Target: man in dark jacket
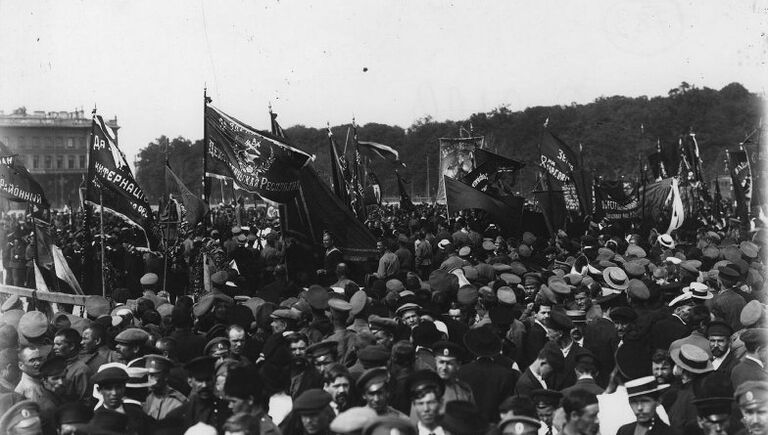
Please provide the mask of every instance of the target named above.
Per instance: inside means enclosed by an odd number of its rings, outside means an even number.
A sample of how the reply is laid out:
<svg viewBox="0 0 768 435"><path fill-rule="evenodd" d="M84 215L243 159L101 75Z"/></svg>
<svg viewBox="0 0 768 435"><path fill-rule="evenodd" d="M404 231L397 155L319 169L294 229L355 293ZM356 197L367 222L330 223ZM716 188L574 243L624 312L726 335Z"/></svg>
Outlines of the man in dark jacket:
<svg viewBox="0 0 768 435"><path fill-rule="evenodd" d="M617 435L634 435L638 434L651 435L675 435L674 431L660 419L656 413L660 393L670 386L656 384L656 380L652 375L625 382L629 399L629 403L632 410L636 417L636 422L623 425L618 430Z"/></svg>

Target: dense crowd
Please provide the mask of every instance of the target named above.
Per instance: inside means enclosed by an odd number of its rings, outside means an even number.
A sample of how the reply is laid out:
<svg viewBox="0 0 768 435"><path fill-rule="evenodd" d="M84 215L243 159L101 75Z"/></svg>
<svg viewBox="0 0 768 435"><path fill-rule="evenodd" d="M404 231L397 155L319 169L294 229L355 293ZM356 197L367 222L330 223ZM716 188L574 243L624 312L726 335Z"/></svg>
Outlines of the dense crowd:
<svg viewBox="0 0 768 435"><path fill-rule="evenodd" d="M509 238L476 212L449 219L440 206L421 205L410 211L385 206L369 214L367 224L377 239L378 258L369 264L349 262L332 233L324 233L321 247L280 232L279 220L271 210L234 204L215 208L205 226L165 229L164 246L156 253L137 248L142 233L114 218L107 218L102 262L100 236L75 213L51 215L51 234L88 297L84 308L51 304L7 294L0 296L0 434L330 434L701 435L768 435L768 335L766 320L766 229L746 231L730 222L690 224L671 234L644 231L642 237L632 226L587 224L582 231L560 231L550 239L525 232ZM0 236L5 284L34 287L36 248L32 222L6 216ZM310 255L297 255L297 248L309 246Z"/></svg>

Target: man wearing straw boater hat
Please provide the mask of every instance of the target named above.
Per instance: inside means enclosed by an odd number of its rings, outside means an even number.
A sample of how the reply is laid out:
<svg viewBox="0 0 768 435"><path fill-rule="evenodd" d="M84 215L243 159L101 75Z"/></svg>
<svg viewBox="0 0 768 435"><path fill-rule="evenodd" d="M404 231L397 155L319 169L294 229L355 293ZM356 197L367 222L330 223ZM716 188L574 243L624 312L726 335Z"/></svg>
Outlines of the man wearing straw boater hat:
<svg viewBox="0 0 768 435"><path fill-rule="evenodd" d="M646 376L626 382L625 385L627 392L630 406L636 418L636 422L623 425L618 430L617 435L673 435L676 433L659 418L656 412L661 392L667 389L670 386L666 384L658 384L654 376Z"/></svg>

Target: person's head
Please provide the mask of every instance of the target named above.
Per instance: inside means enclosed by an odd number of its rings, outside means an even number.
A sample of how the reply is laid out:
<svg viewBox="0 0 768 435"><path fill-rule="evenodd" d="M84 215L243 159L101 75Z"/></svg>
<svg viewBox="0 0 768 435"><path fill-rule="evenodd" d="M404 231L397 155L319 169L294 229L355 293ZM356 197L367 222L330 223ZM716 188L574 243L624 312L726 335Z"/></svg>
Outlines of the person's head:
<svg viewBox="0 0 768 435"><path fill-rule="evenodd" d="M764 381L746 381L737 387L734 396L736 399L742 415L742 422L750 435L764 435L768 434L768 387Z"/></svg>
<svg viewBox="0 0 768 435"><path fill-rule="evenodd" d="M153 385L150 385L149 390L153 392L163 393L168 385L169 374L173 364L171 360L159 355L149 355L145 357L145 367L148 372L147 376L149 382Z"/></svg>
<svg viewBox="0 0 768 435"><path fill-rule="evenodd" d="M63 358L68 358L78 353L80 349L81 337L79 333L74 329L70 328L65 328L60 330L55 334L53 344L53 351L55 355L65 357Z"/></svg>
<svg viewBox="0 0 768 435"><path fill-rule="evenodd" d="M243 351L245 343L246 335L246 331L242 326L238 325L230 325L227 329L227 335L229 340L230 346L230 350L231 354L236 355L241 355Z"/></svg>
<svg viewBox="0 0 768 435"><path fill-rule="evenodd" d="M714 357L719 358L725 355L731 349L731 340L732 328L726 323L722 321L712 321L707 328L707 335L711 352Z"/></svg>
<svg viewBox="0 0 768 435"><path fill-rule="evenodd" d="M227 373L224 388L224 399L228 402L228 406L233 414L244 412L251 413L255 407L260 406L257 402L257 396L256 387L259 383L258 374L252 368L239 366L230 368Z"/></svg>
<svg viewBox="0 0 768 435"><path fill-rule="evenodd" d="M328 232L324 232L322 242L324 248L328 249L334 246L334 239L332 235Z"/></svg>
<svg viewBox="0 0 768 435"><path fill-rule="evenodd" d="M540 303L534 307L535 311L535 320L539 321L539 322L543 323L549 319L552 307L548 304Z"/></svg>
<svg viewBox="0 0 768 435"><path fill-rule="evenodd" d="M538 419L538 416L536 408L532 401L526 396L510 396L499 405L500 422L506 420L514 416L525 416Z"/></svg>
<svg viewBox="0 0 768 435"><path fill-rule="evenodd" d="M586 311L588 307L589 298L586 291L585 287L579 287L574 296L574 300L577 307L580 310Z"/></svg>
<svg viewBox="0 0 768 435"><path fill-rule="evenodd" d="M107 345L107 332L104 326L98 323L93 323L83 331L81 342L81 348L88 353L92 353L101 347Z"/></svg>
<svg viewBox="0 0 768 435"><path fill-rule="evenodd" d="M177 354L177 342L174 338L170 337L161 337L155 344L155 349L163 356L173 361L176 360Z"/></svg>
<svg viewBox="0 0 768 435"><path fill-rule="evenodd" d="M332 341L327 341L314 344L307 349L306 353L316 370L322 374L324 374L328 368L338 361L338 352L337 343Z"/></svg>
<svg viewBox="0 0 768 435"><path fill-rule="evenodd" d="M693 306L694 307L692 303L685 303L675 307L673 313L681 319L688 324L692 321Z"/></svg>
<svg viewBox="0 0 768 435"><path fill-rule="evenodd" d="M348 266L344 263L340 263L336 266L336 270L335 272L337 277L340 279L348 276Z"/></svg>
<svg viewBox="0 0 768 435"><path fill-rule="evenodd" d="M329 405L332 399L328 393L320 389L311 389L305 391L296 398L293 404L293 410L299 417L305 433L311 435L324 433L329 429L330 423L334 413Z"/></svg>
<svg viewBox="0 0 768 435"><path fill-rule="evenodd" d="M558 371L563 369L564 365L564 359L560 350L556 349L552 346L544 346L539 352L536 359L532 365L532 371L536 371L543 379Z"/></svg>
<svg viewBox="0 0 768 435"><path fill-rule="evenodd" d="M380 415L386 414L389 403L388 380L388 371L383 368L374 368L364 372L358 380L357 385L362 393L363 398L367 405L374 410Z"/></svg>
<svg viewBox="0 0 768 435"><path fill-rule="evenodd" d="M301 359L305 357L308 345L308 340L305 334L299 333L293 333L287 337L292 359L297 360Z"/></svg>
<svg viewBox="0 0 768 435"><path fill-rule="evenodd" d="M583 435L595 435L599 432L598 405L597 398L594 394L581 390L576 390L566 395L562 401L562 407L566 416L567 424L576 432Z"/></svg>
<svg viewBox="0 0 768 435"><path fill-rule="evenodd" d="M272 317L270 325L272 330L274 334L281 334L287 330L288 325L286 320L281 318Z"/></svg>
<svg viewBox="0 0 768 435"><path fill-rule="evenodd" d="M184 367L187 372L187 381L192 394L197 394L202 400L207 400L213 397L214 378L213 378L215 363L215 358L207 356L202 356L193 359L187 363Z"/></svg>
<svg viewBox="0 0 768 435"><path fill-rule="evenodd" d="M673 369L674 363L671 358L669 352L665 350L659 349L654 352L651 361L651 367L652 373L655 378L657 383L662 384L670 383L673 379Z"/></svg>
<svg viewBox="0 0 768 435"><path fill-rule="evenodd" d="M418 309L410 309L402 312L401 315L404 324L410 328L413 328L417 326L419 322Z"/></svg>
<svg viewBox="0 0 768 435"><path fill-rule="evenodd" d="M122 357L126 361L131 361L140 356L142 347L147 341L149 337L147 332L137 328L128 328L115 337L116 347L115 345L116 350Z"/></svg>
<svg viewBox="0 0 768 435"><path fill-rule="evenodd" d="M98 372L92 379L96 386L97 391L102 395L105 409L115 410L121 407L126 393L126 386L129 376L125 370L119 367L108 367Z"/></svg>
<svg viewBox="0 0 768 435"><path fill-rule="evenodd" d="M61 397L66 393L66 361L64 358L57 356L53 356L42 363L39 367L41 384L43 388Z"/></svg>
<svg viewBox="0 0 768 435"><path fill-rule="evenodd" d="M461 348L457 345L453 343L445 341L436 343L433 347L435 358L436 372L441 379L445 381L452 381L457 378L460 365L459 357L460 357Z"/></svg>
<svg viewBox="0 0 768 435"><path fill-rule="evenodd" d="M698 398L693 401L697 410L697 424L704 435L726 435L730 433L731 415L734 400L729 397L706 397L704 398Z"/></svg>
<svg viewBox="0 0 768 435"><path fill-rule="evenodd" d="M10 385L15 385L18 381L20 377L19 358L17 350L13 348L0 349L0 378Z"/></svg>
<svg viewBox="0 0 768 435"><path fill-rule="evenodd" d="M629 404L636 418L638 424L645 426L651 425L654 421L658 404L658 392L651 388L647 391L643 391L636 393L629 393ZM655 389L656 382L654 377L650 376L637 380L629 381L624 385L628 388L628 392L632 390L634 383L641 382L645 379L647 384L653 384Z"/></svg>
<svg viewBox="0 0 768 435"><path fill-rule="evenodd" d="M410 375L406 381L406 386L411 403L417 417L422 424L428 428L432 428L436 426L440 417L439 412L442 404L442 400L444 392L444 382L436 373L430 370L418 370Z"/></svg>
<svg viewBox="0 0 768 435"><path fill-rule="evenodd" d="M28 345L21 348L18 353L18 364L21 371L32 377L37 378L40 374L39 370L44 360L44 358L39 348L33 345Z"/></svg>
<svg viewBox="0 0 768 435"><path fill-rule="evenodd" d="M352 378L347 368L340 364L336 363L328 367L323 377L324 381L323 388L327 393L331 395L333 402L335 402L339 409L344 409L350 405L350 391L352 383Z"/></svg>
<svg viewBox="0 0 768 435"><path fill-rule="evenodd" d="M744 331L741 335L741 340L743 341L746 352L755 356L765 364L768 363L768 331L764 328L751 328Z"/></svg>

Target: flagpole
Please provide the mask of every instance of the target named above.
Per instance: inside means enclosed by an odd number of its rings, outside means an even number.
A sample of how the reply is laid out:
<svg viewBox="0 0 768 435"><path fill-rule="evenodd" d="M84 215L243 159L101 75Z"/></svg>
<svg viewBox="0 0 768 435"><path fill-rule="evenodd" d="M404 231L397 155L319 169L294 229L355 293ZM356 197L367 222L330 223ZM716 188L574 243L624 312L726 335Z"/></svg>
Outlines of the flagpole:
<svg viewBox="0 0 768 435"><path fill-rule="evenodd" d="M168 233L170 224L166 223L164 230L162 231L164 255L163 277L162 290L166 290L167 277L168 261L168 240L169 236ZM167 170L164 179L165 189L167 196L168 200L167 204L170 204L171 198L168 187L167 178ZM165 167L169 169L169 159L168 152L169 138L166 142L165 153ZM162 216L162 210L159 210L159 215ZM167 218L167 222L171 221Z"/></svg>
<svg viewBox="0 0 768 435"><path fill-rule="evenodd" d="M104 214L102 189L100 187L99 192L100 214L100 239L101 261L101 272L102 294L103 297L106 298L106 293L105 272L105 258L104 235L104 223L103 218Z"/></svg>

